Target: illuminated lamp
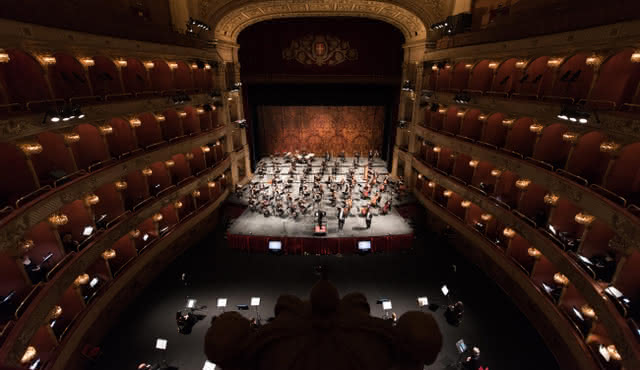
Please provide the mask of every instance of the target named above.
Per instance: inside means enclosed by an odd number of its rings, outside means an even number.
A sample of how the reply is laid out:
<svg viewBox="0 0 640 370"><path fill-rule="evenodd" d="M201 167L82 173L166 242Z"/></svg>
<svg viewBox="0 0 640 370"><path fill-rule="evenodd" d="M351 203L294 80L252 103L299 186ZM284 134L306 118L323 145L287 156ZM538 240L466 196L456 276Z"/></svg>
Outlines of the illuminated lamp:
<svg viewBox="0 0 640 370"><path fill-rule="evenodd" d="M123 181L116 181L115 184L116 190L121 191L122 191L126 190L128 186L127 182Z"/></svg>
<svg viewBox="0 0 640 370"><path fill-rule="evenodd" d="M77 277L74 281L74 285L77 286L85 285L89 282L89 278L90 278L88 274L85 273L78 276Z"/></svg>
<svg viewBox="0 0 640 370"><path fill-rule="evenodd" d="M153 173L152 169L148 167L147 167L143 169L142 168L141 173L145 176L151 176Z"/></svg>
<svg viewBox="0 0 640 370"><path fill-rule="evenodd" d="M480 114L477 119L480 121L486 121L488 117L486 114Z"/></svg>
<svg viewBox="0 0 640 370"><path fill-rule="evenodd" d="M461 207L465 208L469 208L471 206L471 202L468 200L465 200L461 201Z"/></svg>
<svg viewBox="0 0 640 370"><path fill-rule="evenodd" d="M513 118L507 118L509 119L504 119L502 120L502 124L507 127L511 127L515 121L515 119Z"/></svg>
<svg viewBox="0 0 640 370"><path fill-rule="evenodd" d="M436 182L430 181L428 183L428 187L430 188L434 188L436 184L434 183Z"/></svg>
<svg viewBox="0 0 640 370"><path fill-rule="evenodd" d="M417 179L422 179L422 175L420 174L419 173L417 177L419 178Z"/></svg>
<svg viewBox="0 0 640 370"><path fill-rule="evenodd" d="M508 238L513 238L516 234L516 232L512 229L507 227L503 229L503 235Z"/></svg>
<svg viewBox="0 0 640 370"><path fill-rule="evenodd" d="M102 125L98 127L98 129L101 135L108 135L113 133L113 129L112 126L108 125Z"/></svg>
<svg viewBox="0 0 640 370"><path fill-rule="evenodd" d="M33 248L35 245L34 241L30 239L27 239L23 240L19 243L19 247L25 252L26 252Z"/></svg>
<svg viewBox="0 0 640 370"><path fill-rule="evenodd" d="M470 161L469 162L469 166L473 168L477 168L477 167L479 163L479 161L477 160L472 160Z"/></svg>
<svg viewBox="0 0 640 370"><path fill-rule="evenodd" d="M167 168L171 168L175 166L175 161L170 159L170 160L165 161L164 163Z"/></svg>
<svg viewBox="0 0 640 370"><path fill-rule="evenodd" d="M499 64L496 62L491 62L488 64L488 68L493 69L497 69Z"/></svg>
<svg viewBox="0 0 640 370"><path fill-rule="evenodd" d="M42 145L36 142L31 142L29 143L25 143L19 144L19 148L23 151L24 154L28 156L41 153L43 149Z"/></svg>
<svg viewBox="0 0 640 370"><path fill-rule="evenodd" d="M444 68L448 70L449 69L451 69L451 65L449 64L445 64L445 67Z"/></svg>
<svg viewBox="0 0 640 370"><path fill-rule="evenodd" d="M612 142L604 142L600 144L600 151L606 153L611 153L616 151L620 148L620 144L618 144L614 142L610 141Z"/></svg>
<svg viewBox="0 0 640 370"><path fill-rule="evenodd" d="M223 173L221 176L221 178L225 179L223 178L225 178L225 174Z"/></svg>
<svg viewBox="0 0 640 370"><path fill-rule="evenodd" d="M211 149L210 147L205 145L206 146L203 146L199 149L201 149L203 153L209 153Z"/></svg>
<svg viewBox="0 0 640 370"><path fill-rule="evenodd" d="M495 177L499 177L502 173L502 171L498 169L495 169L491 170L490 174Z"/></svg>
<svg viewBox="0 0 640 370"><path fill-rule="evenodd" d="M445 114L447 112L447 108L446 107L442 107L438 109L438 113L443 114Z"/></svg>
<svg viewBox="0 0 640 370"><path fill-rule="evenodd" d="M482 220L486 222L490 221L493 217L492 215L487 213L485 213L481 214L481 220Z"/></svg>
<svg viewBox="0 0 640 370"><path fill-rule="evenodd" d="M90 58L83 58L79 60L81 61L81 63L86 67L94 66L95 64L95 63L94 59Z"/></svg>
<svg viewBox="0 0 640 370"><path fill-rule="evenodd" d="M445 190L443 193L444 196L448 198L452 196L453 192L450 190Z"/></svg>
<svg viewBox="0 0 640 370"><path fill-rule="evenodd" d="M163 215L160 213L156 213L152 216L152 220L157 223L161 222L163 219Z"/></svg>
<svg viewBox="0 0 640 370"><path fill-rule="evenodd" d="M467 63L466 65L465 63L465 68L467 69L471 69L473 68L473 64Z"/></svg>
<svg viewBox="0 0 640 370"><path fill-rule="evenodd" d="M600 64L601 63L601 59L598 55L594 54L592 54L592 55L586 58L585 63L590 66L596 66Z"/></svg>
<svg viewBox="0 0 640 370"><path fill-rule="evenodd" d="M532 257L537 259L541 257L542 254L541 253L538 249L531 247L527 250L528 255Z"/></svg>
<svg viewBox="0 0 640 370"><path fill-rule="evenodd" d="M565 286L569 284L569 279L563 274L559 272L557 273L555 273L553 277L554 282L559 285Z"/></svg>
<svg viewBox="0 0 640 370"><path fill-rule="evenodd" d="M181 118L185 118L187 115L188 114L184 111L178 111L178 116Z"/></svg>
<svg viewBox="0 0 640 370"><path fill-rule="evenodd" d="M438 67L435 63L432 67L433 72L434 71L438 71Z"/></svg>
<svg viewBox="0 0 640 370"><path fill-rule="evenodd" d="M136 229L133 230L129 232L130 237L134 238L138 238L141 234L140 230Z"/></svg>
<svg viewBox="0 0 640 370"><path fill-rule="evenodd" d="M230 96L226 99L229 101L230 101L234 98L231 96Z"/></svg>
<svg viewBox="0 0 640 370"><path fill-rule="evenodd" d="M100 199L96 194L88 194L84 199L85 205L88 206L92 206L98 204Z"/></svg>
<svg viewBox="0 0 640 370"><path fill-rule="evenodd" d="M56 62L56 58L52 56L46 55L41 55L43 56L39 56L39 59L43 65L48 65L57 63Z"/></svg>
<svg viewBox="0 0 640 370"><path fill-rule="evenodd" d="M197 108L196 110L198 114L204 114L205 111L204 108Z"/></svg>
<svg viewBox="0 0 640 370"><path fill-rule="evenodd" d="M7 63L10 61L10 57L8 53L3 49L0 49L0 63Z"/></svg>
<svg viewBox="0 0 640 370"><path fill-rule="evenodd" d="M221 144L220 141L216 141L215 145L218 146L222 145Z"/></svg>
<svg viewBox="0 0 640 370"><path fill-rule="evenodd" d="M543 131L544 127L542 124L535 123L531 125L530 124L529 131L533 133L539 134Z"/></svg>
<svg viewBox="0 0 640 370"><path fill-rule="evenodd" d="M548 205L555 206L557 203L560 197L552 193L547 193L544 197L544 203Z"/></svg>
<svg viewBox="0 0 640 370"><path fill-rule="evenodd" d="M49 222L54 226L62 226L67 224L68 222L68 218L65 214L59 213L55 213L51 215L50 215L48 219Z"/></svg>
<svg viewBox="0 0 640 370"><path fill-rule="evenodd" d="M166 121L166 117L162 114L156 114L155 117L156 121L159 122L164 122Z"/></svg>
<svg viewBox="0 0 640 370"><path fill-rule="evenodd" d="M131 118L129 121L131 127L134 128L140 127L141 125L142 124L140 119L133 117L135 118Z"/></svg>
<svg viewBox="0 0 640 370"><path fill-rule="evenodd" d="M594 319L596 316L595 312L593 308L587 304L585 304L580 307L580 310L583 315L584 316L591 319Z"/></svg>
<svg viewBox="0 0 640 370"><path fill-rule="evenodd" d="M49 320L56 320L61 316L63 311L61 306L57 305L53 307L53 308L49 314Z"/></svg>
<svg viewBox="0 0 640 370"><path fill-rule="evenodd" d="M126 60L122 59L118 60L116 60L116 64L121 67L127 67L127 63L128 64Z"/></svg>
<svg viewBox="0 0 640 370"><path fill-rule="evenodd" d="M547 63L548 66L550 67L554 67L554 68L559 66L562 62L562 58L550 58Z"/></svg>
<svg viewBox="0 0 640 370"><path fill-rule="evenodd" d="M168 64L169 68L173 70L178 68L178 63L174 62L169 62Z"/></svg>
<svg viewBox="0 0 640 370"><path fill-rule="evenodd" d="M207 184L209 188L214 188L216 187L216 183L213 181L209 181Z"/></svg>
<svg viewBox="0 0 640 370"><path fill-rule="evenodd" d="M80 139L80 135L74 132L71 132L63 134L63 137L65 144L70 144L78 142Z"/></svg>
<svg viewBox="0 0 640 370"><path fill-rule="evenodd" d="M516 181L515 186L518 188L522 190L524 190L530 185L531 181L532 180L526 179L520 179Z"/></svg>
<svg viewBox="0 0 640 370"><path fill-rule="evenodd" d="M631 62L635 63L639 63L640 61L640 51L635 51L631 56Z"/></svg>
<svg viewBox="0 0 640 370"><path fill-rule="evenodd" d="M107 261L116 257L116 251L113 249L106 249L101 255L102 258Z"/></svg>
<svg viewBox="0 0 640 370"><path fill-rule="evenodd" d="M595 216L582 212L580 212L576 214L574 218L576 222L580 224L585 226L590 224L595 220Z"/></svg>
<svg viewBox="0 0 640 370"><path fill-rule="evenodd" d="M178 201L174 202L174 207L177 209L181 209L183 207L183 203L181 201Z"/></svg>
<svg viewBox="0 0 640 370"><path fill-rule="evenodd" d="M35 358L37 354L36 348L32 346L28 346L23 355L20 361L23 364L27 364L33 361Z"/></svg>
<svg viewBox="0 0 640 370"><path fill-rule="evenodd" d="M191 69L198 69L198 67L196 63L193 63L190 65Z"/></svg>
<svg viewBox="0 0 640 370"><path fill-rule="evenodd" d="M189 153L185 153L185 159L190 160L192 160L194 158L194 154L191 152L187 152Z"/></svg>
<svg viewBox="0 0 640 370"><path fill-rule="evenodd" d="M458 111L456 115L458 116L456 117L464 117L464 116L466 113L466 111Z"/></svg>
<svg viewBox="0 0 640 370"><path fill-rule="evenodd" d="M515 67L520 69L524 69L526 66L527 62L524 60L520 60L515 63Z"/></svg>
<svg viewBox="0 0 640 370"><path fill-rule="evenodd" d="M566 142L574 143L576 142L578 138L578 134L574 132L564 132L562 136L562 140Z"/></svg>
<svg viewBox="0 0 640 370"><path fill-rule="evenodd" d="M204 66L206 70L210 70L211 69L211 65L207 63L208 64L204 64L206 65Z"/></svg>
<svg viewBox="0 0 640 370"><path fill-rule="evenodd" d="M199 190L195 190L192 192L192 196L195 198L197 198L201 196L201 194Z"/></svg>
<svg viewBox="0 0 640 370"><path fill-rule="evenodd" d="M144 66L146 69L150 69L154 68L155 65L154 62L150 61L146 62L144 62Z"/></svg>
<svg viewBox="0 0 640 370"><path fill-rule="evenodd" d="M442 152L441 151L441 147L437 146L436 146L432 148L433 152L438 153Z"/></svg>

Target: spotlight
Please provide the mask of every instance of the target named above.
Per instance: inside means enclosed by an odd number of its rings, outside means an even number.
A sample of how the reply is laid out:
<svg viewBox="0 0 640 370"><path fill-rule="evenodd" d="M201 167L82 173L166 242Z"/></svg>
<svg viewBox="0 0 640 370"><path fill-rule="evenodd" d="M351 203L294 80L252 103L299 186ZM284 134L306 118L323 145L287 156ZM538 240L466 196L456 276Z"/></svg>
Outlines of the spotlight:
<svg viewBox="0 0 640 370"><path fill-rule="evenodd" d="M583 110L580 106L574 105L567 105L562 108L561 112L556 117L563 120L567 120L571 122L578 122L582 124L587 124L591 114Z"/></svg>
<svg viewBox="0 0 640 370"><path fill-rule="evenodd" d="M456 103L463 104L467 104L470 102L471 98L468 94L463 93L459 93L455 95L454 100Z"/></svg>

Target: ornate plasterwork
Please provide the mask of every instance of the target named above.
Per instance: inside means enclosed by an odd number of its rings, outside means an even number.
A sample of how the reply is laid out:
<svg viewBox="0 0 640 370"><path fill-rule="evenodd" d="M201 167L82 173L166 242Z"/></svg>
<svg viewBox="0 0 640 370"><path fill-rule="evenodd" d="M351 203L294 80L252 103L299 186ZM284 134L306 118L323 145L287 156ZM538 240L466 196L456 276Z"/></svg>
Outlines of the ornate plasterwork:
<svg viewBox="0 0 640 370"><path fill-rule="evenodd" d="M203 14L207 13L211 23L215 30L215 37L219 40L224 41L235 42L239 33L248 26L263 21L278 18L307 17L334 17L338 16L351 17L361 17L375 19L390 23L402 31L407 42L425 39L427 30L425 25L436 21L440 16L439 0L414 2L407 0L392 3L385 1L345 0L297 0L239 1L219 6L219 2L202 0L201 7Z"/></svg>

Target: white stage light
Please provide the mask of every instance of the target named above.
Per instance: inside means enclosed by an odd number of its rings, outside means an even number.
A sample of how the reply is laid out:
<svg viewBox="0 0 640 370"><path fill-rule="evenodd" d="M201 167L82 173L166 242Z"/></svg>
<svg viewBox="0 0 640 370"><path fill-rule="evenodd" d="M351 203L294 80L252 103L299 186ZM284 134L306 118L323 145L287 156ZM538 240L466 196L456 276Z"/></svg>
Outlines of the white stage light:
<svg viewBox="0 0 640 370"><path fill-rule="evenodd" d="M456 347L459 353L461 354L465 352L467 348L467 347L463 339L461 339L456 342Z"/></svg>
<svg viewBox="0 0 640 370"><path fill-rule="evenodd" d="M161 350L166 350L167 348L168 341L165 339L161 338L157 338L156 341L155 348Z"/></svg>
<svg viewBox="0 0 640 370"><path fill-rule="evenodd" d="M196 299L189 299L188 298L186 307L189 308L195 308L197 301Z"/></svg>
<svg viewBox="0 0 640 370"><path fill-rule="evenodd" d="M418 306L421 307L428 306L428 298L426 297L419 297L417 298Z"/></svg>

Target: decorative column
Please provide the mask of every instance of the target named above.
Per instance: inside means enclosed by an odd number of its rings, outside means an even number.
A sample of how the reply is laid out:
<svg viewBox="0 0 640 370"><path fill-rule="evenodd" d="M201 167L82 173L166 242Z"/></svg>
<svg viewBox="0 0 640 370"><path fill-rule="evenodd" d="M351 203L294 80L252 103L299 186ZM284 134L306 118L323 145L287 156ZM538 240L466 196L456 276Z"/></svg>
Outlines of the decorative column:
<svg viewBox="0 0 640 370"><path fill-rule="evenodd" d="M113 249L106 249L101 255L102 258L105 264L106 269L110 280L113 280L113 274L112 269L110 265L110 260L116 257L116 251Z"/></svg>
<svg viewBox="0 0 640 370"><path fill-rule="evenodd" d="M564 166L564 170L567 171L572 156L576 145L578 140L578 133L568 131L562 134L562 141L569 142L571 146L569 152L568 152L566 161Z"/></svg>

